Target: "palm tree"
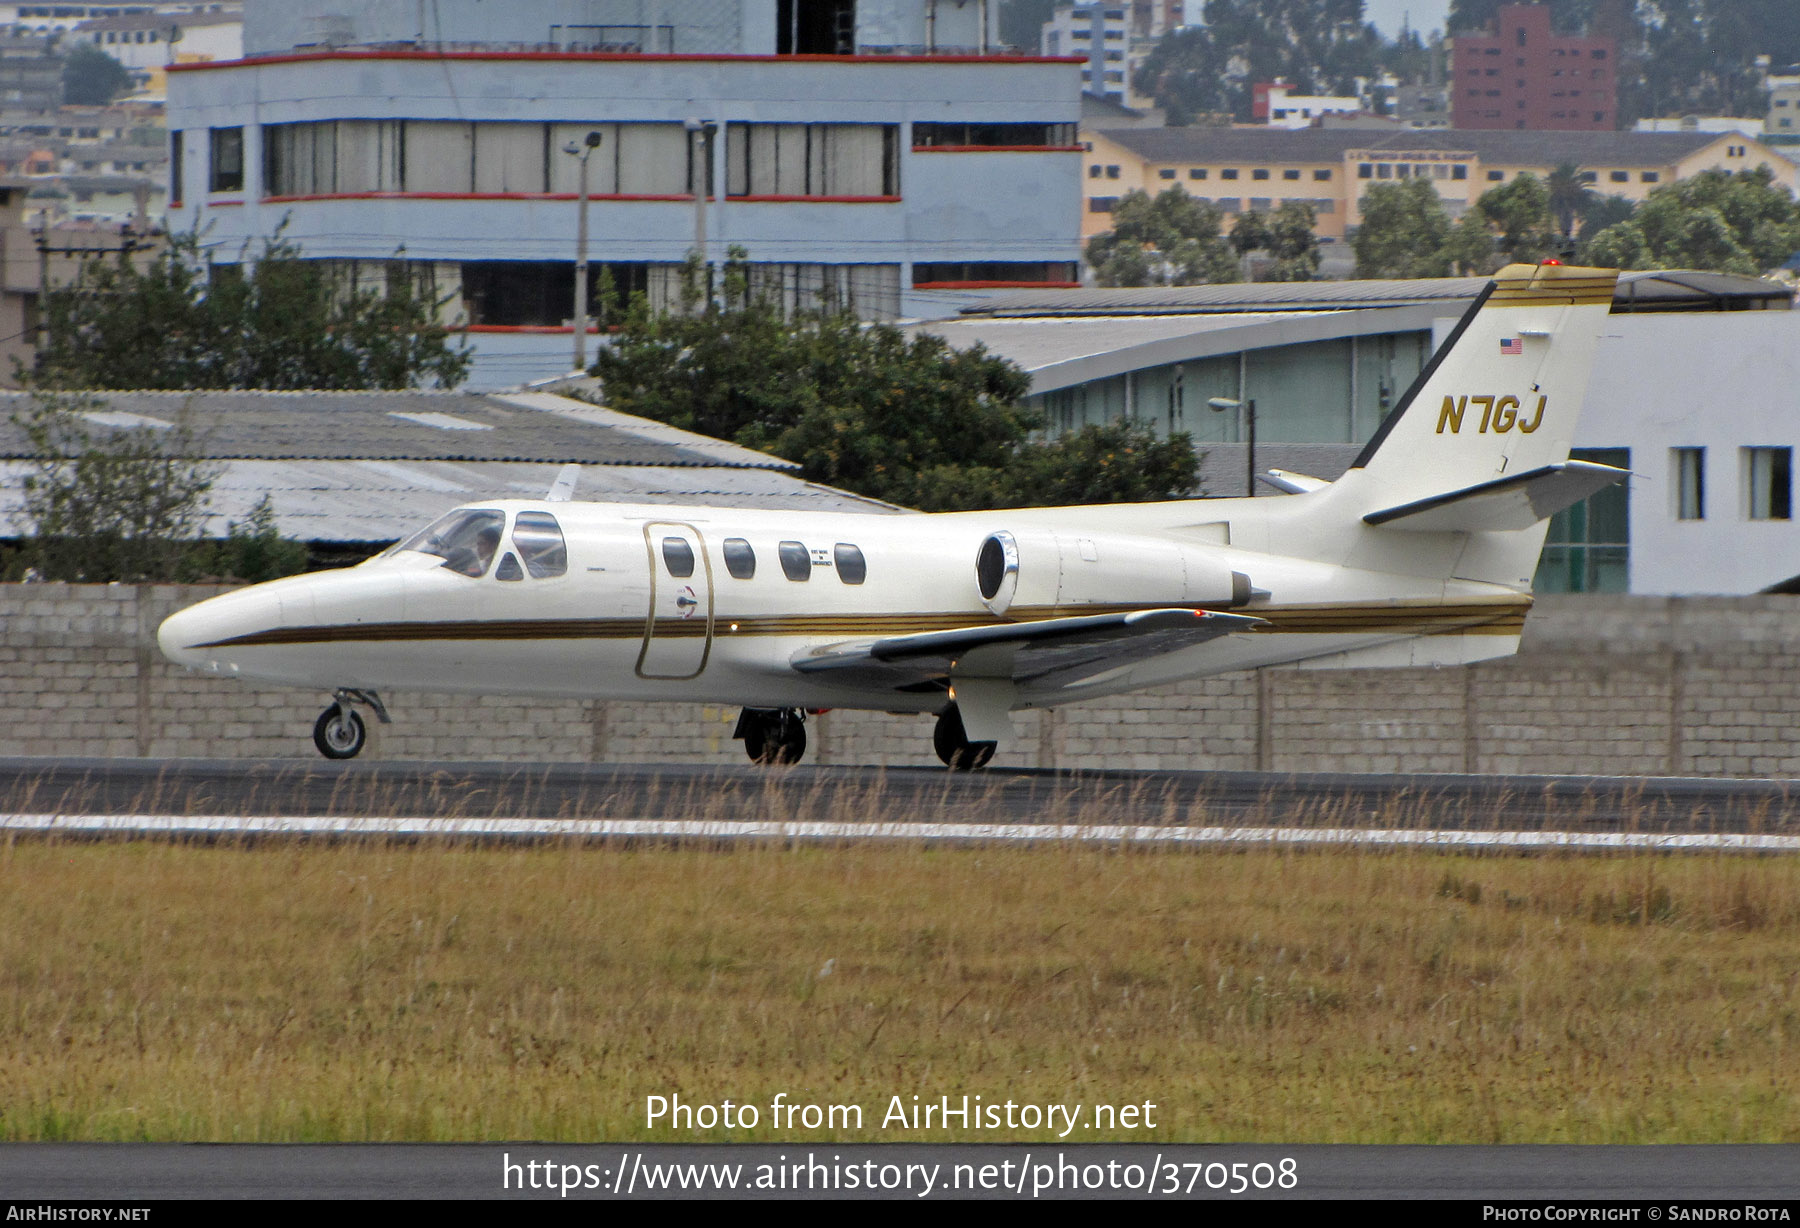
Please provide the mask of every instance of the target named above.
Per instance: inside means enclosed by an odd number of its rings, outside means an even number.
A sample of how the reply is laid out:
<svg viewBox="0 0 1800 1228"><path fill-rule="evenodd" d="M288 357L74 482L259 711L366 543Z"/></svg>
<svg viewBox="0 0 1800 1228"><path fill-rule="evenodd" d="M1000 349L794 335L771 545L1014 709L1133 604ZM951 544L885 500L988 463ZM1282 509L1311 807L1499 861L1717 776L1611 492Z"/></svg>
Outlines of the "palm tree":
<svg viewBox="0 0 1800 1228"><path fill-rule="evenodd" d="M1577 220L1585 213L1592 203L1593 193L1585 186L1580 169L1573 162L1564 162L1551 171L1545 179L1549 194L1549 209L1565 242L1573 238Z"/></svg>

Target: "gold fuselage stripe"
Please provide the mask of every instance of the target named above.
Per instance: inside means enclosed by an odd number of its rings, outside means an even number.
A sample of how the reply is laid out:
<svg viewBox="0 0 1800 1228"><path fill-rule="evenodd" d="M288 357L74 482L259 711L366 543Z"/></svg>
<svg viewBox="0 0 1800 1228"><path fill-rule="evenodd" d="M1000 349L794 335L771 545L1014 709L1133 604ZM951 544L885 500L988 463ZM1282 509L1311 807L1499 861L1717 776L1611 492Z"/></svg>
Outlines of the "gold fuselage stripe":
<svg viewBox="0 0 1800 1228"><path fill-rule="evenodd" d="M640 639L646 632L646 618L423 621L324 625L271 629L189 646L193 649L359 642L559 640L576 639ZM1347 634L1435 634L1461 632L1498 635L1518 635L1531 601L1396 605L1387 603L1253 608L1232 611L1265 620L1260 633ZM1139 604L1020 608L1003 617L972 611L877 614L733 616L716 613L710 631L716 636L891 637L975 627L1033 623L1055 618L1125 613L1148 608L1208 608L1189 606L1153 607ZM652 638L703 638L710 632L706 619L656 618Z"/></svg>

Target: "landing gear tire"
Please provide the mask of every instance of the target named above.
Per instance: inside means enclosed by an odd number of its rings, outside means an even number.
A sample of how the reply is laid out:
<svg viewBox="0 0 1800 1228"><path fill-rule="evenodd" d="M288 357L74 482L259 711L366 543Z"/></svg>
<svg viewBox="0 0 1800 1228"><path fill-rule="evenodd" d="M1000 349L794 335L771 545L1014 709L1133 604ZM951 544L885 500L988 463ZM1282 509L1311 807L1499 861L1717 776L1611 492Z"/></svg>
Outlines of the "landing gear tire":
<svg viewBox="0 0 1800 1228"><path fill-rule="evenodd" d="M940 760L954 771L972 771L984 767L994 755L997 744L991 741L973 742L969 740L958 708L953 704L938 717L933 736L934 748Z"/></svg>
<svg viewBox="0 0 1800 1228"><path fill-rule="evenodd" d="M740 716L735 737L742 739L747 756L754 762L765 765L798 763L804 755L807 743L803 714L797 709L747 709Z"/></svg>
<svg viewBox="0 0 1800 1228"><path fill-rule="evenodd" d="M343 760L354 758L364 747L367 737L366 726L360 715L347 706L334 703L326 708L320 715L314 726L313 737L317 749L328 759Z"/></svg>

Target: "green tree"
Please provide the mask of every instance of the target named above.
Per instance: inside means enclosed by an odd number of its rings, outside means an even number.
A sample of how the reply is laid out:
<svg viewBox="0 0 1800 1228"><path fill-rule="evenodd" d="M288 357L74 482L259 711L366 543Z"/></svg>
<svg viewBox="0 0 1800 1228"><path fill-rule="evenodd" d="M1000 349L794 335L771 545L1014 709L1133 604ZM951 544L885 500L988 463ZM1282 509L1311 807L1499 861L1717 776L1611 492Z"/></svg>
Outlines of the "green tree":
<svg viewBox="0 0 1800 1228"><path fill-rule="evenodd" d="M1358 278L1413 278L1446 276L1450 270L1445 248L1452 231L1450 219L1429 179L1411 178L1396 182L1375 184L1365 193L1359 205L1363 220L1352 242Z"/></svg>
<svg viewBox="0 0 1800 1228"><path fill-rule="evenodd" d="M1579 167L1574 162L1563 162L1554 168L1544 180L1548 195L1547 206L1559 232L1565 242L1573 238L1577 222L1582 219L1597 197L1585 184Z"/></svg>
<svg viewBox="0 0 1800 1228"><path fill-rule="evenodd" d="M1176 497L1195 488L1198 460L1189 435L1180 432L1160 439L1149 425L1121 420L1102 425L1091 424L1048 442L1024 446L1003 475L997 506L1044 506L1147 501Z"/></svg>
<svg viewBox="0 0 1800 1228"><path fill-rule="evenodd" d="M1800 248L1800 205L1775 183L1767 167L1733 174L1716 169L1655 189L1630 217L1594 235L1587 246L1588 258L1619 268L1688 268L1754 274L1778 267Z"/></svg>
<svg viewBox="0 0 1800 1228"><path fill-rule="evenodd" d="M1042 420L1022 403L1030 380L1017 366L980 348L956 351L937 335L862 322L849 312L826 309L785 317L774 303L749 293L740 253L734 253L718 301L703 301L691 277L684 310L657 314L639 297L593 368L614 408L768 451L798 463L807 478L923 510L1029 505L1051 501L1060 488L1045 484L1057 467L1044 461L1046 450L1060 448L1062 456L1118 455L1119 442L1109 436L1086 442L1045 444L1030 439ZM1148 464L1141 474L1125 463L1087 463L1083 472L1108 478L1090 489L1096 499L1172 497L1186 492L1192 482L1163 450L1149 454L1135 437L1126 440ZM1185 435L1166 441L1166 449L1193 451Z"/></svg>
<svg viewBox="0 0 1800 1228"><path fill-rule="evenodd" d="M1558 250L1550 218L1550 192L1544 181L1527 172L1482 194L1475 207L1498 230L1498 248L1507 261L1534 263Z"/></svg>
<svg viewBox="0 0 1800 1228"><path fill-rule="evenodd" d="M1588 256L1587 250L1594 237L1606 229L1633 216L1636 209L1636 203L1622 196L1593 194L1581 218L1581 224L1576 236L1578 263L1590 265L1595 264Z"/></svg>
<svg viewBox="0 0 1800 1228"><path fill-rule="evenodd" d="M210 490L220 470L193 458L200 450L184 416L168 431L145 427L97 432L85 415L103 410L105 403L90 395L34 392L29 410L11 419L24 433L33 451L22 484L24 514L31 533L23 548L23 562L47 580L99 582L170 581L181 577L182 565L200 544Z"/></svg>
<svg viewBox="0 0 1800 1228"><path fill-rule="evenodd" d="M1474 276L1485 275L1494 271L1504 262L1497 256L1493 234L1484 216L1479 210L1471 209L1453 225L1440 251L1447 271L1451 275Z"/></svg>
<svg viewBox="0 0 1800 1228"><path fill-rule="evenodd" d="M437 319L440 303L423 291L399 261L383 291L346 285L322 262L304 260L296 246L276 236L250 261L208 266L195 233L172 237L165 249L141 263L122 252L85 262L73 282L48 289L39 300L44 332L29 379L45 387L193 389L221 388L316 389L408 388L427 381L451 388L466 378L471 354Z"/></svg>
<svg viewBox="0 0 1800 1228"><path fill-rule="evenodd" d="M1137 189L1122 197L1113 213L1113 230L1090 238L1085 255L1099 282L1105 286L1184 285L1240 281L1236 260L1221 230L1223 214L1212 204L1198 200L1176 185L1153 197Z"/></svg>
<svg viewBox="0 0 1800 1228"><path fill-rule="evenodd" d="M117 60L98 48L91 41L77 40L63 61L62 74L63 101L68 105L108 106L131 85L130 72Z"/></svg>
<svg viewBox="0 0 1800 1228"><path fill-rule="evenodd" d="M1274 258L1274 264L1267 274L1268 280L1286 282L1311 280L1316 277L1321 259L1316 231L1316 215L1312 206L1302 201L1288 200L1278 205L1271 215L1268 224L1268 251Z"/></svg>

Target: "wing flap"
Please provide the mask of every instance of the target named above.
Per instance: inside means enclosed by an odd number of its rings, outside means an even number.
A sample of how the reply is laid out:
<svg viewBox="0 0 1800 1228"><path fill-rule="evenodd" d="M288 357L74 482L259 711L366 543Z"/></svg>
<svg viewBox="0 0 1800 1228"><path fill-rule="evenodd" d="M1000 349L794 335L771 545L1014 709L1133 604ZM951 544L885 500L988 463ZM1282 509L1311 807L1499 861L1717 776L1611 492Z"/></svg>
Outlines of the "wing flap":
<svg viewBox="0 0 1800 1228"><path fill-rule="evenodd" d="M1628 477L1629 471L1590 462L1567 461L1364 515L1363 520L1370 525L1410 531L1455 532L1503 531L1526 529L1602 489Z"/></svg>
<svg viewBox="0 0 1800 1228"><path fill-rule="evenodd" d="M943 677L1000 678L1023 684L1058 685L1227 635L1260 627L1265 620L1247 616L1192 609L1151 609L1131 612L974 627L874 640L823 645L797 653L790 664L801 673L843 672L846 681L900 688Z"/></svg>

